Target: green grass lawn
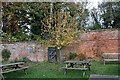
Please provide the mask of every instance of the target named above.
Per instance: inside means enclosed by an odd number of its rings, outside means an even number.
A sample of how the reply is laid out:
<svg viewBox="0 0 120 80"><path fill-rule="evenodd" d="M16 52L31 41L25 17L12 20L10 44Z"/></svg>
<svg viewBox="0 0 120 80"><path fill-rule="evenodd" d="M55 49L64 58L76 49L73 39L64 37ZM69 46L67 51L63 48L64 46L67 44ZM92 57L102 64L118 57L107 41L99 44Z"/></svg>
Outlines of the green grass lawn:
<svg viewBox="0 0 120 80"><path fill-rule="evenodd" d="M80 71L72 70L68 71L67 75L64 75L64 73L63 69L60 68L64 65L62 64L43 62L38 63L40 64L31 64L30 68L27 70L27 74L28 73L26 76L23 70L21 71L13 72L5 74L3 75L7 78L89 78L90 74L95 74L110 75L114 75L118 76L119 75L120 77L120 68L118 71L118 64L109 64L103 65L102 63L98 62L92 62L91 71L86 71L86 75L83 76L83 72L85 71Z"/></svg>

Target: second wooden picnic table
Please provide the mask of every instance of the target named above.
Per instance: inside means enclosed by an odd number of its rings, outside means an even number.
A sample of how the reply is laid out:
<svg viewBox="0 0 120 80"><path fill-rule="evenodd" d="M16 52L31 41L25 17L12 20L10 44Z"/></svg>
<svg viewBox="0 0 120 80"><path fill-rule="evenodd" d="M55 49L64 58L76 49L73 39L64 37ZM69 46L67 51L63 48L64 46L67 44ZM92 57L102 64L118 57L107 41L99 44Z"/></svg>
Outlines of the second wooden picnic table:
<svg viewBox="0 0 120 80"><path fill-rule="evenodd" d="M90 70L90 65L91 67L90 61L86 60L80 61L68 60L70 61L65 61L64 64L66 64L64 68L63 66L64 72L65 75L67 72L67 70L84 70L85 71L86 70Z"/></svg>

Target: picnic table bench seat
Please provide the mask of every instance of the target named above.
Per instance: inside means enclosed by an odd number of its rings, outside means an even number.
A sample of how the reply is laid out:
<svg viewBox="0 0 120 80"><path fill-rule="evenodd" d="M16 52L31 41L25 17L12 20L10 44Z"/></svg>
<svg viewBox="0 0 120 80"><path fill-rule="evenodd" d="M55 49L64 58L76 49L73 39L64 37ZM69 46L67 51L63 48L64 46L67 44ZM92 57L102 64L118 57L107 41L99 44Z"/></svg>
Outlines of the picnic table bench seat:
<svg viewBox="0 0 120 80"><path fill-rule="evenodd" d="M72 70L88 70L88 68L70 68L62 67L63 69Z"/></svg>
<svg viewBox="0 0 120 80"><path fill-rule="evenodd" d="M106 62L118 62L119 64L120 60L119 57L120 59L120 53L103 53L102 58L102 60L105 66Z"/></svg>

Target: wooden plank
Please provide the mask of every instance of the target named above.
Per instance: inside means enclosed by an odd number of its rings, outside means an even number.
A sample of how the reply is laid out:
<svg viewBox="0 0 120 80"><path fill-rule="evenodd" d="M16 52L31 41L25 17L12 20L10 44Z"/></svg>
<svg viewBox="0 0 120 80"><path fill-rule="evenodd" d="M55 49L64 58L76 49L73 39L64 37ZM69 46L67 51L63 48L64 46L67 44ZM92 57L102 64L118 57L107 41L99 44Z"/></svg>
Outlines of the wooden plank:
<svg viewBox="0 0 120 80"><path fill-rule="evenodd" d="M88 70L88 68L70 68L62 67L63 69L72 70Z"/></svg>
<svg viewBox="0 0 120 80"><path fill-rule="evenodd" d="M120 53L103 53L102 55L104 59L118 59L120 55Z"/></svg>
<svg viewBox="0 0 120 80"><path fill-rule="evenodd" d="M24 67L20 68L7 71L1 72L3 73L7 73L16 71L26 69L30 67L28 66L26 67Z"/></svg>
<svg viewBox="0 0 120 80"><path fill-rule="evenodd" d="M0 65L0 67L9 66L19 64L24 64L24 62L17 62L17 63L5 64Z"/></svg>
<svg viewBox="0 0 120 80"><path fill-rule="evenodd" d="M83 61L66 61L63 63L75 63L80 64L85 63L89 63L91 62L85 60Z"/></svg>
<svg viewBox="0 0 120 80"><path fill-rule="evenodd" d="M119 59L104 59L104 61L120 61Z"/></svg>

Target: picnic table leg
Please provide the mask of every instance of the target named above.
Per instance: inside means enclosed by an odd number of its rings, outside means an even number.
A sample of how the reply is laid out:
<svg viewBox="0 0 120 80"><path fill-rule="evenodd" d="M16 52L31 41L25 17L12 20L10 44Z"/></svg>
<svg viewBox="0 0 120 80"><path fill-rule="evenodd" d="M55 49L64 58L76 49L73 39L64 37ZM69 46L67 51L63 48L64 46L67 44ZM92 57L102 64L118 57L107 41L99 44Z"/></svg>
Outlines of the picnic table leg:
<svg viewBox="0 0 120 80"><path fill-rule="evenodd" d="M86 66L90 72L91 69L91 67L90 69L91 64L87 63Z"/></svg>
<svg viewBox="0 0 120 80"><path fill-rule="evenodd" d="M0 76L0 80L5 80L5 78L2 74L1 72Z"/></svg>
<svg viewBox="0 0 120 80"><path fill-rule="evenodd" d="M19 68L18 64L16 64L15 67L15 69Z"/></svg>
<svg viewBox="0 0 120 80"><path fill-rule="evenodd" d="M84 77L86 73L85 72L84 70L83 72L83 77Z"/></svg>
<svg viewBox="0 0 120 80"><path fill-rule="evenodd" d="M104 66L105 64L105 59L104 61Z"/></svg>
<svg viewBox="0 0 120 80"><path fill-rule="evenodd" d="M88 67L89 72L91 69L89 64Z"/></svg>
<svg viewBox="0 0 120 80"><path fill-rule="evenodd" d="M67 69L64 69L64 75L68 74L67 73Z"/></svg>
<svg viewBox="0 0 120 80"><path fill-rule="evenodd" d="M24 71L27 76L27 72L25 68Z"/></svg>

